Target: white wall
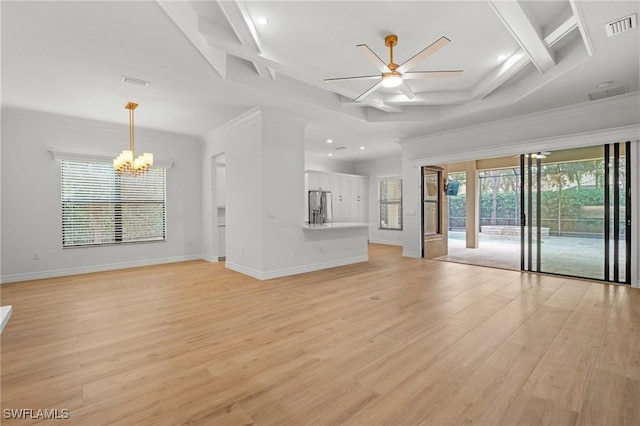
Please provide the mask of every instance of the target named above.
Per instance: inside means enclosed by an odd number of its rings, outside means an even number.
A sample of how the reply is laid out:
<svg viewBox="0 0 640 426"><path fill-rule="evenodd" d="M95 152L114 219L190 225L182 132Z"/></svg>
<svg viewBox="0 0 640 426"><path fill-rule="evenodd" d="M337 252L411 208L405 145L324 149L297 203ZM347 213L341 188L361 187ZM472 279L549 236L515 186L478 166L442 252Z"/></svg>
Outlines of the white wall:
<svg viewBox="0 0 640 426"><path fill-rule="evenodd" d="M304 170L322 171L332 173L357 174L356 170L357 164L353 162L339 161L321 161L309 159L305 159L305 165Z"/></svg>
<svg viewBox="0 0 640 426"><path fill-rule="evenodd" d="M152 152L156 161L174 161L173 167L167 171L167 242L62 249L61 218L60 163L50 154L50 149L80 154L115 156L129 145L128 126L124 126L34 112L9 110L2 113L1 206L2 282L15 281L201 258L200 233L200 145L197 140L189 137L136 128L136 145L139 149ZM40 260L33 260L36 252Z"/></svg>
<svg viewBox="0 0 640 426"><path fill-rule="evenodd" d="M205 239L214 242L205 244L205 258L217 256L215 238L211 236L211 222L208 218L214 214L210 210L212 194L211 156L224 152L226 157L226 240L227 246L226 267L260 279L267 279L368 260L366 228L342 230L311 231L303 229L305 213L304 208L304 135L305 123L291 116L270 108L255 108L207 135L202 157L203 171L203 234Z"/></svg>
<svg viewBox="0 0 640 426"><path fill-rule="evenodd" d="M262 203L262 192L259 184L262 174L261 155L261 134L260 111L254 108L206 136L202 156L202 224L203 254L205 259L210 261L217 260L219 254L219 237L216 226L218 219L216 189L215 157L223 153L225 157L225 212L226 234L226 255L227 263L237 263L250 270L261 270L263 265L262 240L262 225L259 209Z"/></svg>
<svg viewBox="0 0 640 426"><path fill-rule="evenodd" d="M640 98L638 92L527 115L460 129L453 131L401 141L403 164L404 229L403 234L403 244L405 256L414 257L421 253L419 172L420 166L520 154L525 152L550 151L556 149L582 147L629 140L636 141L640 139ZM635 258L639 261L632 264L633 275L637 281L640 256L636 248ZM632 190L633 200L638 200L640 193L637 185ZM638 239L636 222L635 238Z"/></svg>
<svg viewBox="0 0 640 426"><path fill-rule="evenodd" d="M360 162L356 164L356 173L362 175L369 176L369 189L368 193L369 205L369 241L375 243L393 245L402 245L403 235L403 231L387 230L382 230L378 229L379 221L378 196L378 182L385 178L402 178L402 157L399 155L392 157Z"/></svg>

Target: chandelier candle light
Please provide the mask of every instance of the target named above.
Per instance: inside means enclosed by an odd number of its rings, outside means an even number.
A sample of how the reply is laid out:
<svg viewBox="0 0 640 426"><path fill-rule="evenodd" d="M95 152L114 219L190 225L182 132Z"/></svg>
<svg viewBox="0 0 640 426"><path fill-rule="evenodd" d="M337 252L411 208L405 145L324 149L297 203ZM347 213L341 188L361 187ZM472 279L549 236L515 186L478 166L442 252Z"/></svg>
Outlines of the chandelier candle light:
<svg viewBox="0 0 640 426"><path fill-rule="evenodd" d="M137 176L147 171L153 164L153 153L144 153L136 158L134 155L134 111L138 104L130 102L125 105L125 109L129 109L129 127L130 145L129 150L123 150L118 157L113 160L113 165L116 172L120 175L128 174Z"/></svg>

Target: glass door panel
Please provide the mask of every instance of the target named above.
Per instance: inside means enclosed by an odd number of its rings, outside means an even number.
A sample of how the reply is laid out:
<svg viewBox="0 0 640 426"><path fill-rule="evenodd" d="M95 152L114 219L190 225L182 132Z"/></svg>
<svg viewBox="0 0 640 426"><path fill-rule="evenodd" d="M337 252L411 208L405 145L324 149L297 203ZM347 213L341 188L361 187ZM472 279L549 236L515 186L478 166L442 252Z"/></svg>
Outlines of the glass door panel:
<svg viewBox="0 0 640 426"><path fill-rule="evenodd" d="M550 273L625 283L630 275L630 237L631 215L629 209L629 162L626 154L629 143L616 143L602 146L526 154L521 156L522 189L521 206L523 213L521 221L521 270Z"/></svg>

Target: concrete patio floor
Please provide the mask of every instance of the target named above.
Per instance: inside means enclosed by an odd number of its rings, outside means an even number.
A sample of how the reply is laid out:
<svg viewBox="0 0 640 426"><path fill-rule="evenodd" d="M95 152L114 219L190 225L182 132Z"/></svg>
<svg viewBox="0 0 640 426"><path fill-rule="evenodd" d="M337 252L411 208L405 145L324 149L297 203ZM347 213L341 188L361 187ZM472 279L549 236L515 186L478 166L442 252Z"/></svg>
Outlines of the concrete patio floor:
<svg viewBox="0 0 640 426"><path fill-rule="evenodd" d="M604 239L561 236L550 236L542 238L541 253L541 272L558 274L602 280L604 275ZM469 250L465 245L465 232L450 231L448 237L448 255L436 258L439 260L505 269L520 270L520 236L513 236L508 238L484 235L480 234L479 248ZM623 241L620 246L620 281L624 280L625 247ZM612 247L610 256L614 256Z"/></svg>

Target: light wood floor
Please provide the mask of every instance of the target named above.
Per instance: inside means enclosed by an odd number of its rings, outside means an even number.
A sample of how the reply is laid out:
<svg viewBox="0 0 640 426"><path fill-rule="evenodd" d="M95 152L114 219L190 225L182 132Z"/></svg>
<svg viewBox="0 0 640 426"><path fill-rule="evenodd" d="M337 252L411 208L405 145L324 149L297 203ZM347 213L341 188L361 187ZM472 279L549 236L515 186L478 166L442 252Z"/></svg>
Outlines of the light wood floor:
<svg viewBox="0 0 640 426"><path fill-rule="evenodd" d="M226 270L222 265L199 261L2 285L2 304L14 306L14 314L1 337L2 408L69 409L70 419L56 422L65 425L135 424L334 425L345 424L426 425L471 424L534 425L640 425L640 291L628 287L420 259L402 259L399 248L370 245L370 262L263 282ZM2 424L28 424L35 421L7 421Z"/></svg>

